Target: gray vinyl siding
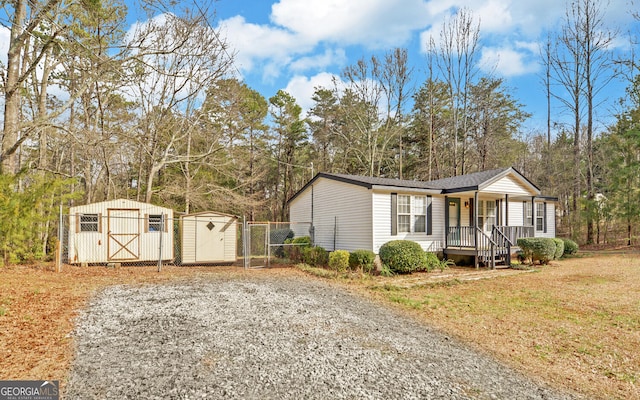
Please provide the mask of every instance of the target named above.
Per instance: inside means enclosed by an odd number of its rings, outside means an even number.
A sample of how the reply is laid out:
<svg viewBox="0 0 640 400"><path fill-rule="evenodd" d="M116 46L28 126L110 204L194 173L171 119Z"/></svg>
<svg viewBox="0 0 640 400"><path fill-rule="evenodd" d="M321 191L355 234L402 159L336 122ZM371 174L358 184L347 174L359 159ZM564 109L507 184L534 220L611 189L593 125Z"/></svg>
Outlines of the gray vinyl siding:
<svg viewBox="0 0 640 400"><path fill-rule="evenodd" d="M535 236L538 237L554 238L556 233L555 224L555 202L546 202L546 232L542 231L537 231L536 229ZM536 201L536 203L540 203L542 201Z"/></svg>
<svg viewBox="0 0 640 400"><path fill-rule="evenodd" d="M482 193L490 193L501 194L508 193L511 195L530 195L532 194L524 185L514 178L510 176L506 176L493 183L482 189Z"/></svg>
<svg viewBox="0 0 640 400"><path fill-rule="evenodd" d="M319 179L313 185L313 218L311 218L311 198L312 188L310 187L297 197L290 205L290 222L306 222L313 221L315 231L314 236L315 244L331 251L337 249L352 251L359 249L372 249L372 232L371 191L364 187L327 179Z"/></svg>
<svg viewBox="0 0 640 400"><path fill-rule="evenodd" d="M444 241L444 198L439 196L432 196L432 217L433 235L428 235L425 233L399 233L396 235L391 235L391 192L374 192L373 195L373 228L373 252L378 253L380 247L385 243L392 240L411 240L419 243L423 249L431 251L441 251ZM424 193L407 193L399 191L398 194L424 195Z"/></svg>

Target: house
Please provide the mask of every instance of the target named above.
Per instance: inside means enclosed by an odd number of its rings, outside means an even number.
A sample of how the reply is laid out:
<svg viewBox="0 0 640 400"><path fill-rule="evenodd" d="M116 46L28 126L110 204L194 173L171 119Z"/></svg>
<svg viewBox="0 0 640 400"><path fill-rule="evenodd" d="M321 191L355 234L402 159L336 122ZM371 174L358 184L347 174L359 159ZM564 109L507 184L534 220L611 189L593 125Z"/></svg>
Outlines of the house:
<svg viewBox="0 0 640 400"><path fill-rule="evenodd" d="M69 263L74 264L138 263L155 262L159 260L173 261L174 248L173 243L173 211L167 208L126 199L112 200L71 207L69 213L68 255Z"/></svg>
<svg viewBox="0 0 640 400"><path fill-rule="evenodd" d="M555 237L555 207L558 199L541 195L540 189L514 168L502 168L427 182L339 174L319 173L289 200L290 222L311 221L311 232L296 232L296 235L310 234L315 244L329 250L342 249L346 250L367 249L377 253L383 244L392 240L402 239L416 241L427 251L442 252L445 257L465 256L473 257L476 266L481 263L494 265L496 259L508 263L519 237Z"/></svg>
<svg viewBox="0 0 640 400"><path fill-rule="evenodd" d="M238 217L231 215L210 211L208 211L180 216L180 264L234 263L237 259L237 223Z"/></svg>

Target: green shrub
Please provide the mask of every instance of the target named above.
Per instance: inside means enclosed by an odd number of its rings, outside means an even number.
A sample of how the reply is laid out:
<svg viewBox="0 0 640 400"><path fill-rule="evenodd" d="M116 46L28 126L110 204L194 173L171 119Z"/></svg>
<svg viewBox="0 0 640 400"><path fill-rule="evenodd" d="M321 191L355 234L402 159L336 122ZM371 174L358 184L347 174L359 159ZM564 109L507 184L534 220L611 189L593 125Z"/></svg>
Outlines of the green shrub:
<svg viewBox="0 0 640 400"><path fill-rule="evenodd" d="M425 270L429 272L433 271L436 268L440 268L440 261L436 254L431 252L426 252L425 256L426 258L426 266Z"/></svg>
<svg viewBox="0 0 640 400"><path fill-rule="evenodd" d="M304 248L311 246L311 240L309 236L302 236L300 237L291 238L285 240L285 244L289 244L285 248L285 255L291 262L298 263L303 261L302 253Z"/></svg>
<svg viewBox="0 0 640 400"><path fill-rule="evenodd" d="M270 244L286 243L286 239L292 239L294 236L294 232L289 228L283 228L279 229L270 230L269 234L270 238ZM281 258L285 258L285 253L284 246L279 246L274 248L272 252L276 257Z"/></svg>
<svg viewBox="0 0 640 400"><path fill-rule="evenodd" d="M554 260L558 260L559 259L563 256L565 247L564 246L564 242L563 240L558 238L554 238L553 241L555 242L556 246L556 250L554 256Z"/></svg>
<svg viewBox="0 0 640 400"><path fill-rule="evenodd" d="M302 250L302 254L303 262L311 266L318 267L327 266L329 257L328 253L323 247L317 246L315 247L304 247Z"/></svg>
<svg viewBox="0 0 640 400"><path fill-rule="evenodd" d="M405 240L393 240L382 245L379 251L379 255L382 263L395 273L403 274L428 269L426 252L422 250L421 246L416 242Z"/></svg>
<svg viewBox="0 0 640 400"><path fill-rule="evenodd" d="M556 244L554 240L550 238L522 238L517 240L517 245L522 249L525 259L530 259L532 263L536 261L540 262L542 264L546 264L555 257L556 249Z"/></svg>
<svg viewBox="0 0 640 400"><path fill-rule="evenodd" d="M356 250L351 252L349 256L349 266L351 270L361 270L365 273L371 273L374 268L375 253L369 250Z"/></svg>
<svg viewBox="0 0 640 400"><path fill-rule="evenodd" d="M566 238L563 238L564 246L564 255L575 255L577 252L579 248L578 244L574 241L570 239Z"/></svg>
<svg viewBox="0 0 640 400"><path fill-rule="evenodd" d="M336 271L341 272L346 271L349 266L349 252L345 250L335 250L329 254L329 268Z"/></svg>

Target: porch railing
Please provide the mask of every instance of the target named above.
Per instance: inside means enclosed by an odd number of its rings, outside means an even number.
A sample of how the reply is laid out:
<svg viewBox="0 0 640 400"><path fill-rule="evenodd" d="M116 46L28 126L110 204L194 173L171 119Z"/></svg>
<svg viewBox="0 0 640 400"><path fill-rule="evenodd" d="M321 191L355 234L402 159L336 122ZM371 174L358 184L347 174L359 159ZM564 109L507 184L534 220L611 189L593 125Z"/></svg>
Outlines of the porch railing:
<svg viewBox="0 0 640 400"><path fill-rule="evenodd" d="M506 265L510 265L512 247L517 245L517 239L522 238L533 237L535 232L533 226L493 226L492 230L490 235L479 228L470 226L457 226L447 228L446 244L446 248L451 249L458 249L462 250L473 249L476 255L476 263L479 261L494 267L496 258L504 261Z"/></svg>
<svg viewBox="0 0 640 400"><path fill-rule="evenodd" d="M486 264L484 265L490 265L491 269L495 268L495 264L498 247L496 242L480 228L476 228L476 234L478 245L476 248L477 253L476 262L476 269L478 266L478 261L480 260Z"/></svg>
<svg viewBox="0 0 640 400"><path fill-rule="evenodd" d="M514 247L517 243L517 239L522 238L527 238L534 237L534 226L498 226L494 227L505 236L511 243Z"/></svg>
<svg viewBox="0 0 640 400"><path fill-rule="evenodd" d="M475 228L471 226L457 226L453 227L449 227L447 231L446 244L446 248L476 248L476 229L482 232L479 228ZM517 239L524 238L534 237L534 227L530 226L494 226L491 236L495 240L498 233L511 243L511 246L517 246Z"/></svg>

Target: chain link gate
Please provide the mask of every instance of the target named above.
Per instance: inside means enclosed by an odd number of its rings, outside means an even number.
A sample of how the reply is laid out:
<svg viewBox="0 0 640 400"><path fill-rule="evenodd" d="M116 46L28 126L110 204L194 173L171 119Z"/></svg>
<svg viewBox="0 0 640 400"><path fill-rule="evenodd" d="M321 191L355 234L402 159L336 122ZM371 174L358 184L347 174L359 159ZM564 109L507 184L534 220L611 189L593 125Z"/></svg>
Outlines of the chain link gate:
<svg viewBox="0 0 640 400"><path fill-rule="evenodd" d="M243 229L243 242L244 268L254 268L269 267L275 263L289 263L286 249L295 246L302 246L302 244L291 243L291 239L304 236L311 236L312 226L310 222L245 222Z"/></svg>

